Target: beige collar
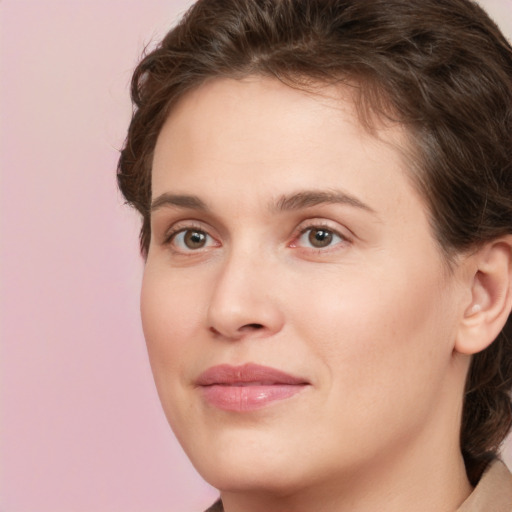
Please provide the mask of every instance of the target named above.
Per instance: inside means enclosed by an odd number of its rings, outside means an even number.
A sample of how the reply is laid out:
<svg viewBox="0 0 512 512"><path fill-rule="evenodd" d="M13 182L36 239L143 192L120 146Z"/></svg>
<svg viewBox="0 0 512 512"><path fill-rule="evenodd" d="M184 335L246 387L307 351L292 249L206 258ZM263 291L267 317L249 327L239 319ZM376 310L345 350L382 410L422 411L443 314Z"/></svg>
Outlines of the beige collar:
<svg viewBox="0 0 512 512"><path fill-rule="evenodd" d="M474 490L462 505L458 508L456 512L512 512L512 476L503 462L496 460L487 468Z"/></svg>

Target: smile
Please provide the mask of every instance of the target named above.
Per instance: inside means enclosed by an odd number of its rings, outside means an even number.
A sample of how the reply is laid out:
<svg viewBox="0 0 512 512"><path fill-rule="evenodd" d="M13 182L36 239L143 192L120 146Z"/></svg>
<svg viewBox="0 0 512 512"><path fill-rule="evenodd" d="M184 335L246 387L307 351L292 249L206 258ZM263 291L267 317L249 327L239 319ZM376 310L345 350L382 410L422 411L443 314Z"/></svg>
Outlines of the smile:
<svg viewBox="0 0 512 512"><path fill-rule="evenodd" d="M222 365L211 367L200 375L196 382L201 391L203 397L207 403L222 410L239 412L250 411L262 408L274 402L290 398L310 385L305 379L291 375L276 369L264 366L249 363L241 366Z"/></svg>

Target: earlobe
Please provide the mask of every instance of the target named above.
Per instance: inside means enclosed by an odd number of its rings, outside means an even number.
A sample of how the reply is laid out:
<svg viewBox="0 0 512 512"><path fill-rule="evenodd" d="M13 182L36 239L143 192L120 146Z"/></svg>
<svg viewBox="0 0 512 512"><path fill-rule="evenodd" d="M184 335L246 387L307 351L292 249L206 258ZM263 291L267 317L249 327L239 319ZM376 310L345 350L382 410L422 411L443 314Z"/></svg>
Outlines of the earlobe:
<svg viewBox="0 0 512 512"><path fill-rule="evenodd" d="M504 326L512 309L512 235L488 243L478 250L471 258L474 263L471 284L471 303L466 306L459 328L455 346L457 352L471 355L482 351L494 341Z"/></svg>

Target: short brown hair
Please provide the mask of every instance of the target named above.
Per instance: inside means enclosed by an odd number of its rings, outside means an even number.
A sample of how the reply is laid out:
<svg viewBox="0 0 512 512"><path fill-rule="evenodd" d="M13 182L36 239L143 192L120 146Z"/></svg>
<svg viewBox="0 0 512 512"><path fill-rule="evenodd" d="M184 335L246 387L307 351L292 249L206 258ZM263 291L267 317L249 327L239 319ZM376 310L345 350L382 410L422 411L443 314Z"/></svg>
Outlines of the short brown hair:
<svg viewBox="0 0 512 512"><path fill-rule="evenodd" d="M146 256L150 240L151 169L153 152L159 132L172 106L187 92L211 77L239 78L254 74L273 76L292 86L306 88L315 83L356 83L360 90L359 110L394 117L408 128L416 158L413 181L428 203L434 235L447 257L512 232L512 47L478 4L464 0L199 0L153 51L146 55L135 70L132 81L132 97L135 109L118 165L118 183L125 197L142 215L141 250ZM461 447L470 480L475 483L489 460L495 456L512 423L510 392L512 385L512 322L511 317L493 344L473 358L467 381L461 433Z"/></svg>

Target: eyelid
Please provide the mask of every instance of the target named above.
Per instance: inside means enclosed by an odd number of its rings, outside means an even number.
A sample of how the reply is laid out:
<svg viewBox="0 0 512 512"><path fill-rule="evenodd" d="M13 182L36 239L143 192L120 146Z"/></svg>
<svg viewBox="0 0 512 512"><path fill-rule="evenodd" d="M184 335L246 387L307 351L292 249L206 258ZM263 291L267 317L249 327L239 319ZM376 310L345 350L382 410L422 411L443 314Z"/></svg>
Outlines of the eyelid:
<svg viewBox="0 0 512 512"><path fill-rule="evenodd" d="M178 233L184 231L188 229L195 229L199 231L205 231L203 227L199 222L191 221L179 221L174 223L167 229L165 231L163 235L163 243L166 244L170 242Z"/></svg>
<svg viewBox="0 0 512 512"><path fill-rule="evenodd" d="M354 237L348 228L343 228L338 224L335 228L332 223L324 219L310 219L300 224L295 231L292 237L292 241L289 245L289 247L311 251L320 252L327 252L335 249L342 245L348 244L352 243ZM315 229L322 229L331 232L339 237L342 241L330 246L324 248L302 247L297 244L297 242L301 236L308 231L308 230Z"/></svg>
<svg viewBox="0 0 512 512"><path fill-rule="evenodd" d="M188 231L198 231L206 234L209 238L215 242L215 246L221 246L217 236L211 232L214 231L209 226L205 226L202 222L194 220L182 220L177 222L176 222L164 232L163 236L162 245L172 245L172 243L178 234ZM187 252L200 252L201 248L196 250L184 251ZM184 252L182 251L176 250L176 252Z"/></svg>

